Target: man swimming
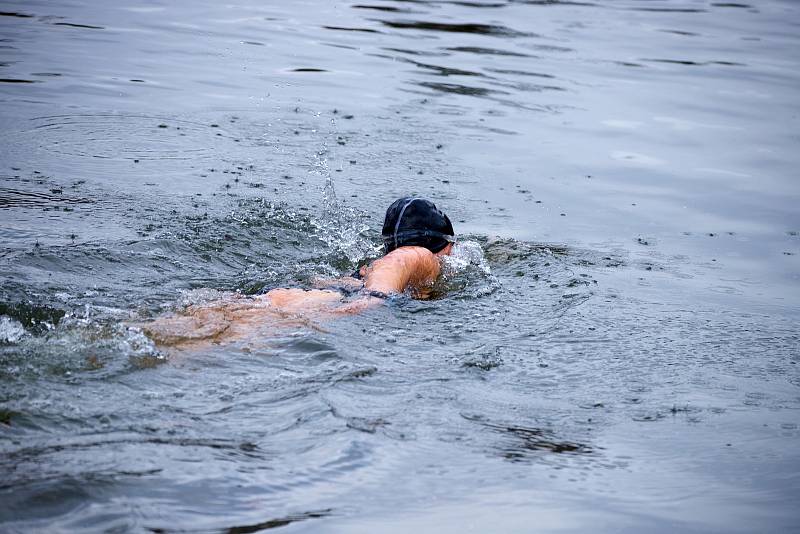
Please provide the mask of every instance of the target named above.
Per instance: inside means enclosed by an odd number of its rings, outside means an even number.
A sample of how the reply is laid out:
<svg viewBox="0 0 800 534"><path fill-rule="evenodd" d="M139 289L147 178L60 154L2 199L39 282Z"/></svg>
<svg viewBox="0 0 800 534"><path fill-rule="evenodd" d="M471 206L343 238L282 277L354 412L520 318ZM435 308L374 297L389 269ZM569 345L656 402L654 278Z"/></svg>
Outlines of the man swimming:
<svg viewBox="0 0 800 534"><path fill-rule="evenodd" d="M438 258L450 254L455 239L452 225L448 217L431 202L419 197L405 197L395 201L387 210L382 231L382 237L384 244L385 256L360 269L352 278L363 280L363 287L371 295L385 298L391 294L403 292L409 290L416 298L425 298L430 287L439 275L441 267Z"/></svg>
<svg viewBox="0 0 800 534"><path fill-rule="evenodd" d="M210 303L189 306L179 314L161 318L149 323L136 325L159 345L181 347L238 340L269 334L278 326L303 326L318 328L314 321L339 315L356 313L381 303L394 294L408 293L415 298L428 298L431 288L441 272L440 257L449 255L456 240L450 219L430 201L419 197L404 197L395 201L387 210L382 230L385 255L358 270L353 276L317 282L317 289L281 288L253 297L232 293Z"/></svg>

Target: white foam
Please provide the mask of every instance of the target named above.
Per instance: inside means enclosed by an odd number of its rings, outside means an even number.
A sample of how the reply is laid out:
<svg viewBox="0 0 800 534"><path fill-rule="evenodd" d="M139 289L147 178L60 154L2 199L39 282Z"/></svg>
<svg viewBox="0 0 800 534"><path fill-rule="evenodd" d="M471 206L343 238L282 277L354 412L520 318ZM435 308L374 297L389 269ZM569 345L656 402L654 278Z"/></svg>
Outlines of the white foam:
<svg viewBox="0 0 800 534"><path fill-rule="evenodd" d="M24 337L27 333L23 325L18 321L3 314L0 318L0 343L15 343Z"/></svg>
<svg viewBox="0 0 800 534"><path fill-rule="evenodd" d="M461 272L472 266L476 267L485 274L491 274L491 270L487 260L479 243L472 241L460 241L453 245L451 255L443 257L443 262L446 269L452 272Z"/></svg>

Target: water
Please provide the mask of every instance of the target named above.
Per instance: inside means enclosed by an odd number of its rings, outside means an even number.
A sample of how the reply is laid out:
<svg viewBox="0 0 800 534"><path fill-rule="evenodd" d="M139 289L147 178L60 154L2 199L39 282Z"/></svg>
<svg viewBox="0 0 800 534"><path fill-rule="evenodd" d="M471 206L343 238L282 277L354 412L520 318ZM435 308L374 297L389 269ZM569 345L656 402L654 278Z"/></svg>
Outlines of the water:
<svg viewBox="0 0 800 534"><path fill-rule="evenodd" d="M800 530L798 275L800 189L797 180L800 13L792 1L731 3L683 0L588 2L385 1L356 4L309 1L283 4L192 2L4 2L0 19L0 501L2 531L174 531L443 532L787 532ZM431 301L397 300L358 316L276 330L256 340L185 353L167 354L131 324L237 292L252 295L277 287L309 287L314 277L341 275L379 254L383 209L406 193L430 197L449 214L462 241Z"/></svg>

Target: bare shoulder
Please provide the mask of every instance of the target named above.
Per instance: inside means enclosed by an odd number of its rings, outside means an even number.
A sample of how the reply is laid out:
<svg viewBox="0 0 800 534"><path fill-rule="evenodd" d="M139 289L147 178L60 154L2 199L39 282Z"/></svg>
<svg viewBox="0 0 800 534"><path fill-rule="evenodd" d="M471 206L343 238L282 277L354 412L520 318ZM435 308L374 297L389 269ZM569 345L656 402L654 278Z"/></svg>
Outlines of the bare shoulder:
<svg viewBox="0 0 800 534"><path fill-rule="evenodd" d="M409 288L413 289L432 283L438 275L440 269L438 260L434 254L426 248L413 246L397 248L385 256L373 262L366 270L365 285L367 289L387 293L402 292Z"/></svg>
<svg viewBox="0 0 800 534"><path fill-rule="evenodd" d="M425 247L409 246L398 248L394 250L375 262L376 266L380 264L395 269L401 269L407 273L411 278L416 278L416 275L425 277L432 271L438 272L439 262L435 255Z"/></svg>
<svg viewBox="0 0 800 534"><path fill-rule="evenodd" d="M427 248L415 246L404 246L394 250L385 256L386 259L395 258L405 262L426 262L436 261L436 256L429 250Z"/></svg>

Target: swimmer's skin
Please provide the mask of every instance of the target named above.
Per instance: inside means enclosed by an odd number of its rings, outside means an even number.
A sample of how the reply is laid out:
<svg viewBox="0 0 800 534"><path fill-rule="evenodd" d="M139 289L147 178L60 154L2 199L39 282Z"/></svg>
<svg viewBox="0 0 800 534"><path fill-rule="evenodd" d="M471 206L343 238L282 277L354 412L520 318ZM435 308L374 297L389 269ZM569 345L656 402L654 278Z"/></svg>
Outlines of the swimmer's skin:
<svg viewBox="0 0 800 534"><path fill-rule="evenodd" d="M400 293L406 290L410 290L417 296L422 296L424 292L437 278L441 269L438 257L451 254L452 244L448 244L444 249L435 254L423 247L407 246L398 248L364 268L361 273L365 281L364 285L367 290L380 292L385 294Z"/></svg>
<svg viewBox="0 0 800 534"><path fill-rule="evenodd" d="M268 335L278 327L303 325L318 328L313 321L344 314L355 314L385 301L375 294L388 295L410 291L415 298L426 298L428 289L438 276L441 269L438 256L449 255L453 244L449 244L436 255L424 247L408 246L398 248L361 269L364 289L372 293L347 303L342 303L342 293L331 290L275 289L265 294L250 298L234 294L218 301L202 305L190 306L182 314L158 319L150 323L137 325L159 345L184 348L200 348L207 345ZM346 284L358 289L362 283L352 277L336 280L334 285Z"/></svg>
<svg viewBox="0 0 800 534"><path fill-rule="evenodd" d="M448 244L445 248L435 254L423 247L411 246L399 247L383 257L362 268L360 272L363 279L363 288L371 292L388 295L410 291L415 298L427 298L428 289L440 274L439 256L449 255L452 249L452 244ZM322 292L276 289L265 294L276 306L283 307L312 306L317 303L330 300L330 294L338 295L338 292L326 291ZM357 313L370 306L381 303L382 299L374 297L365 297L330 311L337 313ZM360 283L351 277L332 281L328 285L346 285L357 288ZM288 295L287 291L296 291Z"/></svg>

